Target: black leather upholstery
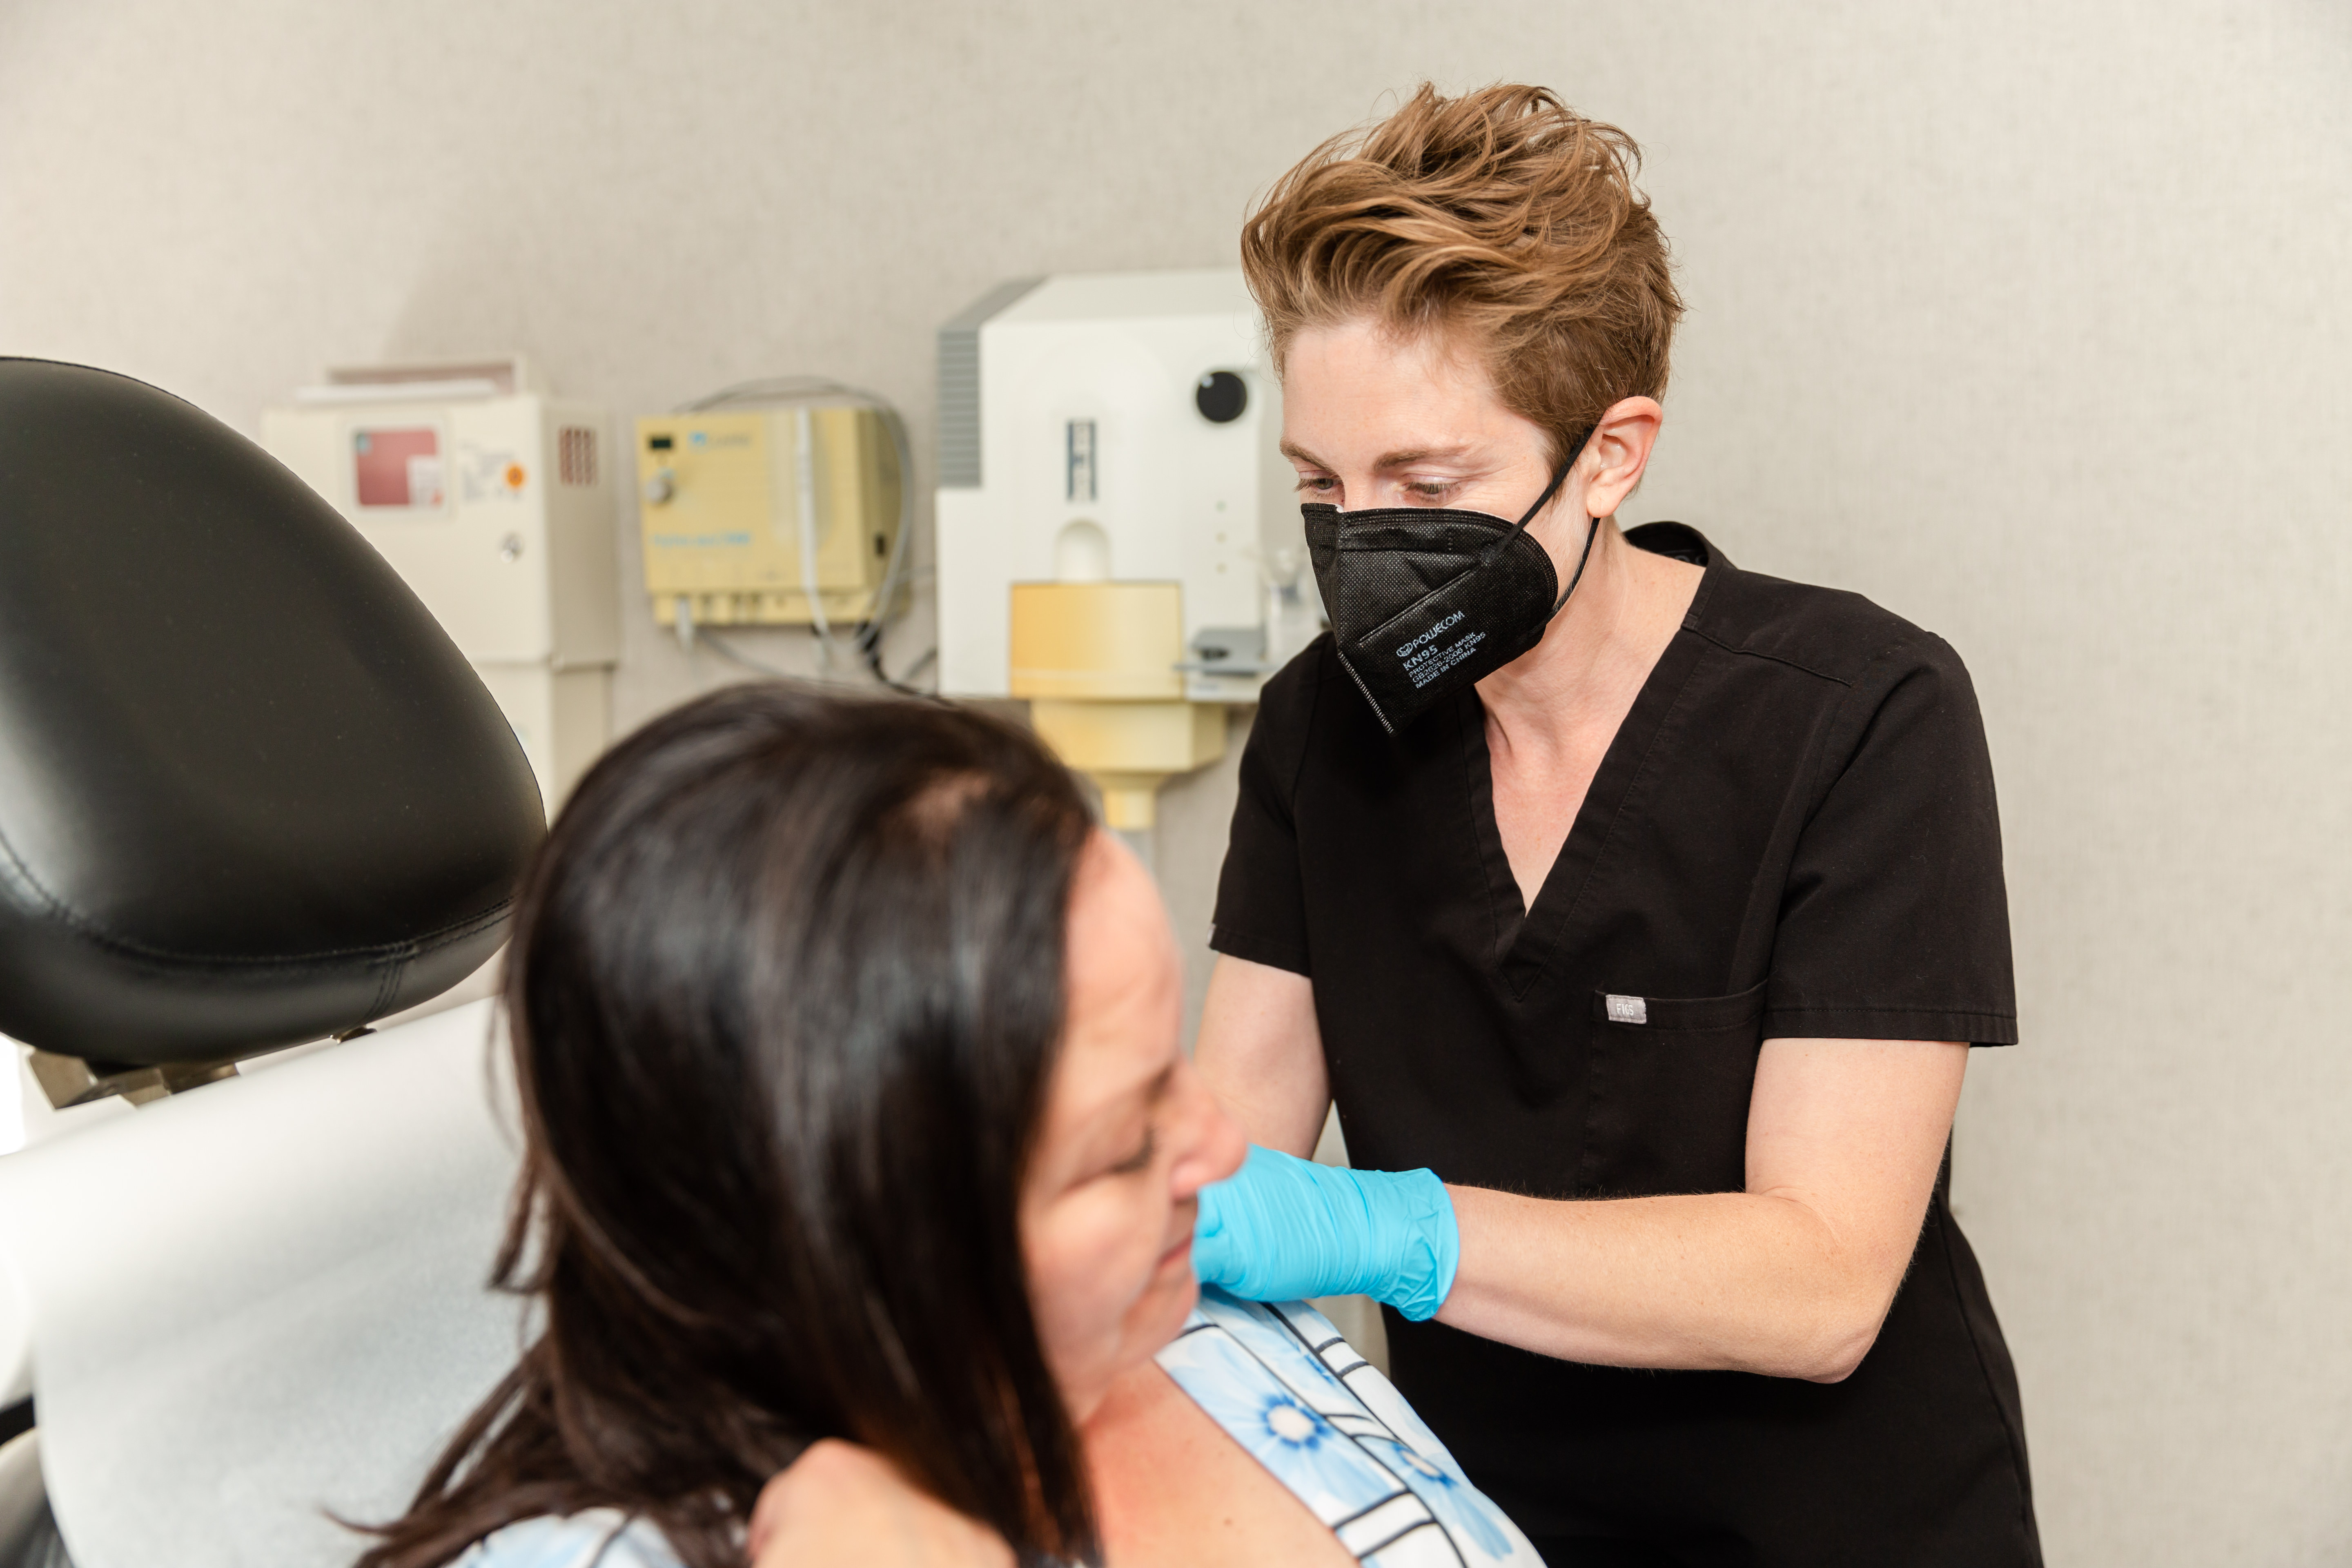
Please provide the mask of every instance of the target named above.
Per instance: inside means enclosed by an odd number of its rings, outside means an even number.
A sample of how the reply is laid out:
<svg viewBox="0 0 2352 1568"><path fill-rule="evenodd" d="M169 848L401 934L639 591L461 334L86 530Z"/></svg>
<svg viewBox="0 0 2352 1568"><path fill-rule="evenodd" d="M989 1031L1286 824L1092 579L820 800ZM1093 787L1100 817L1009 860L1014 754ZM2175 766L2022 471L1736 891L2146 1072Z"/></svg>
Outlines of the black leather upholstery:
<svg viewBox="0 0 2352 1568"><path fill-rule="evenodd" d="M248 1054L353 1027L435 994L474 970L501 942L518 878L544 831L538 789L512 730L455 646L386 563L336 511L258 447L186 403L129 377L52 362L0 358L0 1032L52 1051L133 1067Z"/></svg>

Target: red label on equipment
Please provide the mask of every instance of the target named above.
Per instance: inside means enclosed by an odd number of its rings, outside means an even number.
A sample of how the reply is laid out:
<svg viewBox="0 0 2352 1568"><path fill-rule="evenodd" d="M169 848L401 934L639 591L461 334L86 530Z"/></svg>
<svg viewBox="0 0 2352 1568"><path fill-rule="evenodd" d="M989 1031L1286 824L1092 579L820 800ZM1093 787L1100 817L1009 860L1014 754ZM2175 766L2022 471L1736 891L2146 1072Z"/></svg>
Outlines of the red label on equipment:
<svg viewBox="0 0 2352 1568"><path fill-rule="evenodd" d="M358 430L353 437L354 490L361 507L440 508L443 500L437 430L430 426Z"/></svg>

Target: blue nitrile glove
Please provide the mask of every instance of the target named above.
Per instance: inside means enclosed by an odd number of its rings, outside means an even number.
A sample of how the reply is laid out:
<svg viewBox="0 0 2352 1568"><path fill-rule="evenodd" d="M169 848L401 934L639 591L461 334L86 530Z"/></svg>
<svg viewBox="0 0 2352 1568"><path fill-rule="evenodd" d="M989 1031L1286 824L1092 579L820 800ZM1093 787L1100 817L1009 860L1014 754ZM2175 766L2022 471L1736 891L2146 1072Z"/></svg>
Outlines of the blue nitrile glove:
<svg viewBox="0 0 2352 1568"><path fill-rule="evenodd" d="M1437 1312L1452 1288L1459 1258L1459 1234L1453 1205L1443 1183L1429 1170L1392 1173L1329 1167L1255 1145L1234 1177L1202 1189L1192 1256L1196 1277L1244 1299L1268 1301L1359 1293L1392 1305L1410 1320L1423 1321Z"/></svg>

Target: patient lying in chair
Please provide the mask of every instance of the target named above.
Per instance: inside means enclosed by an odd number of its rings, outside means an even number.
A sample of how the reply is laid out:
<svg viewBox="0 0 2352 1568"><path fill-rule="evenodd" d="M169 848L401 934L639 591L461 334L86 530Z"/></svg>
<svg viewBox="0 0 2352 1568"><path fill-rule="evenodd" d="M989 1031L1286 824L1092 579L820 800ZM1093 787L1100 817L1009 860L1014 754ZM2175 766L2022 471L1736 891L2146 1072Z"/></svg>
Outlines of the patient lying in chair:
<svg viewBox="0 0 2352 1568"><path fill-rule="evenodd" d="M665 716L618 747L582 783L528 882L508 963L506 998L528 1147L500 1279L544 1305L544 1333L456 1436L404 1518L380 1528L361 1568L782 1568L784 1563L1448 1564L1535 1563L1535 1554L1389 1385L1312 1307L1248 1303L1194 1288L1189 1252L1199 1189L1237 1168L1243 1142L1192 1071L1181 1045L1180 961L1148 874L1091 820L1071 778L1023 731L949 706L841 700L781 685L731 689Z"/></svg>

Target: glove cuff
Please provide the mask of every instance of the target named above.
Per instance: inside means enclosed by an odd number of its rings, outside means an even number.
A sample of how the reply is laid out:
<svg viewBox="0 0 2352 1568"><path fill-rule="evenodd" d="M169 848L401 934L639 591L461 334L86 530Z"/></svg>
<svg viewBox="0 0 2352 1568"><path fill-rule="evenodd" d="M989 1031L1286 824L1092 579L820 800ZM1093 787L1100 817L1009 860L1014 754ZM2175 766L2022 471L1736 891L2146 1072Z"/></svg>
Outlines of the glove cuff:
<svg viewBox="0 0 2352 1568"><path fill-rule="evenodd" d="M1458 1267L1460 1249L1458 1225L1451 1197L1443 1182L1429 1169L1387 1174L1406 1232L1390 1256L1396 1258L1391 1277L1375 1295L1412 1321L1426 1321L1440 1310L1450 1292Z"/></svg>

